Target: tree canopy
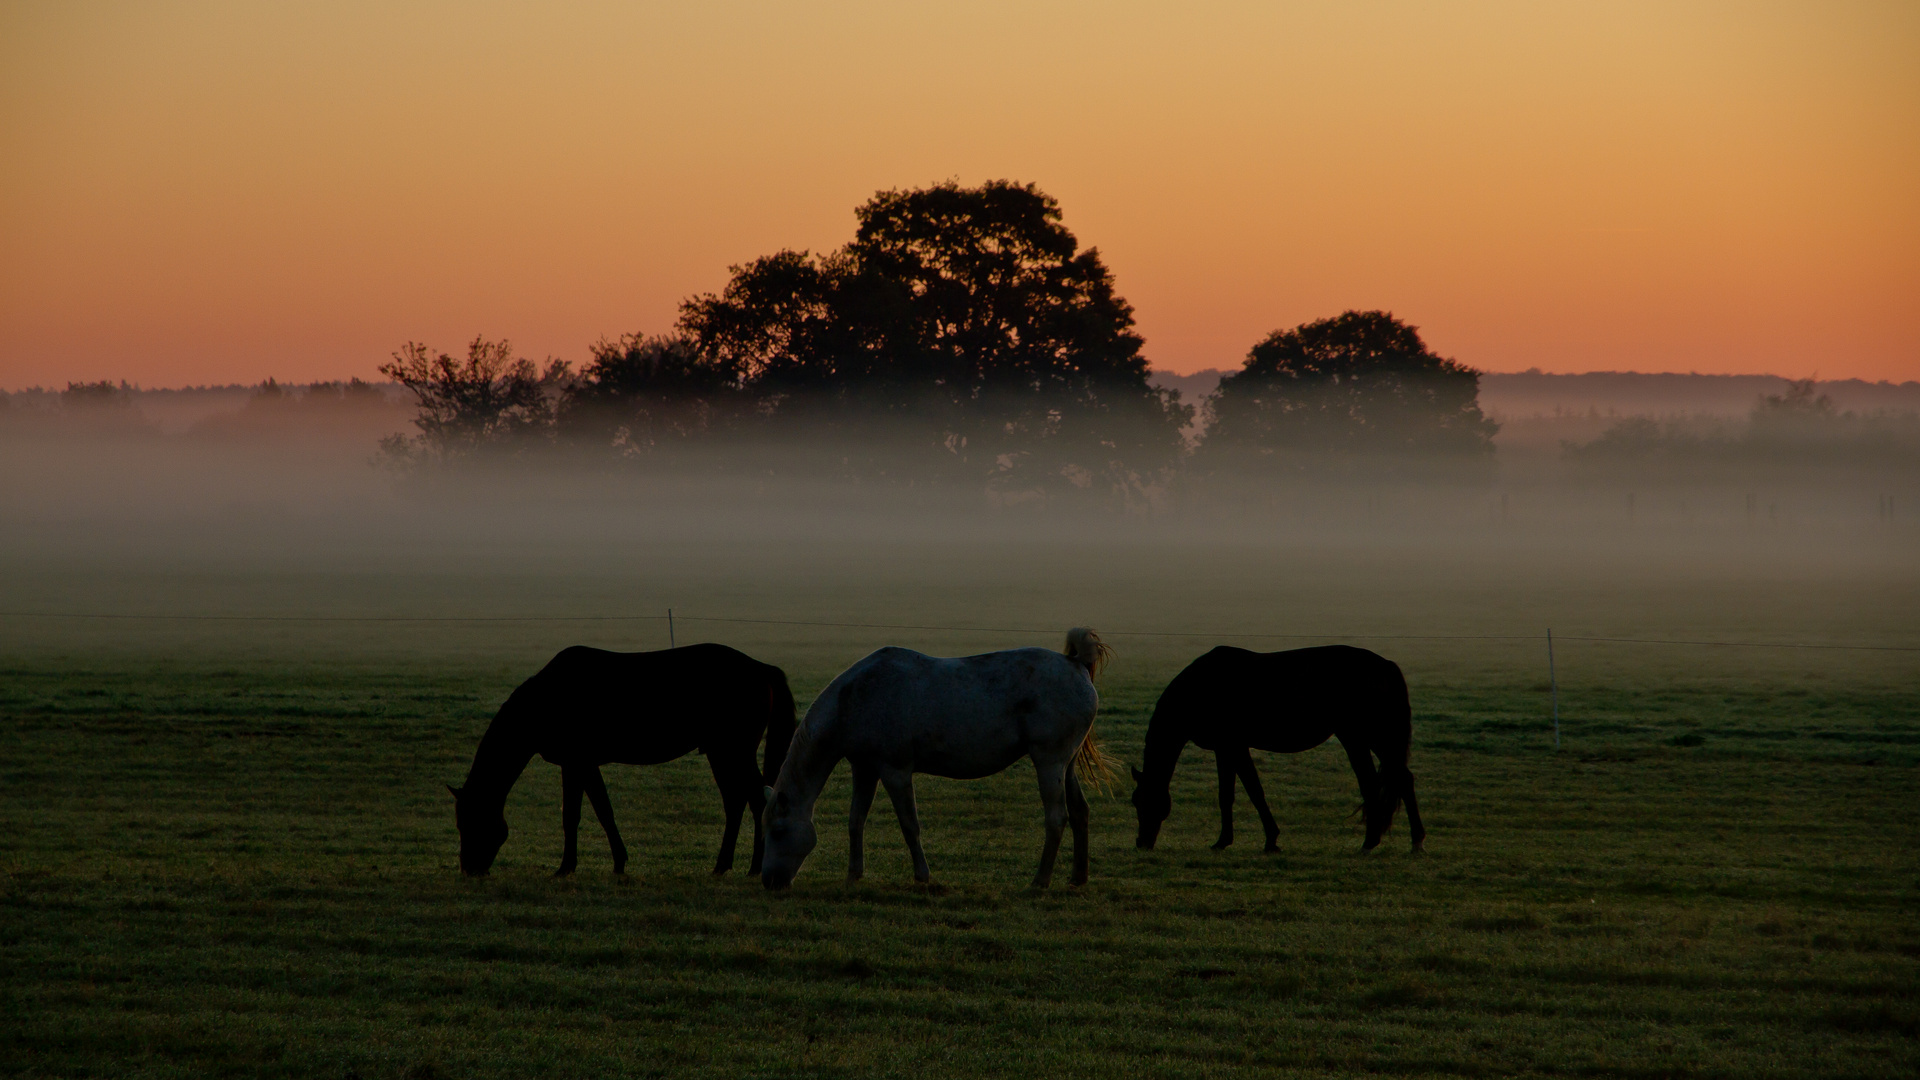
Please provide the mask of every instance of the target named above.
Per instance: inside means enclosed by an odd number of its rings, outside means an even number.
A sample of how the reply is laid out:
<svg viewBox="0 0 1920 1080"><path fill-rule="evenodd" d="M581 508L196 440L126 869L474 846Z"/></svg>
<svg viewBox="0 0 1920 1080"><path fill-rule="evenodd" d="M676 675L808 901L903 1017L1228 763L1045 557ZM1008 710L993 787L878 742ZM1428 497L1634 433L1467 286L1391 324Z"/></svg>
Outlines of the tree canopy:
<svg viewBox="0 0 1920 1080"><path fill-rule="evenodd" d="M740 373L776 417L822 425L850 437L909 433L917 451L903 466L1021 486L1129 484L1172 463L1182 448L1179 431L1192 414L1173 393L1150 387L1132 312L1094 248L1081 251L1053 199L1034 186L997 181L966 189L952 181L917 190L880 192L858 209L855 240L830 255L783 251L735 268L723 292L694 298L683 306L681 326L711 363Z"/></svg>
<svg viewBox="0 0 1920 1080"><path fill-rule="evenodd" d="M1479 371L1431 352L1414 328L1383 311L1352 311L1271 334L1252 348L1241 371L1225 377L1208 404L1209 424L1199 452L1216 463L1251 462L1277 454L1369 453L1374 454L1440 453L1480 455L1490 453L1498 425L1484 417L1477 402Z"/></svg>
<svg viewBox="0 0 1920 1080"><path fill-rule="evenodd" d="M419 437L392 436L382 442L383 454L397 464L423 455L443 459L463 457L485 449L523 446L548 435L553 412L553 392L568 376L566 363L552 360L543 374L530 360L515 357L510 342L475 337L462 360L411 341L377 370L412 391L420 407L414 423L420 430Z"/></svg>
<svg viewBox="0 0 1920 1080"><path fill-rule="evenodd" d="M644 454L663 446L680 444L727 429L743 405L744 389L736 366L704 355L685 337L630 334L611 341L602 339L591 348L592 358L567 385L558 407L557 427L570 440L603 442L627 454Z"/></svg>

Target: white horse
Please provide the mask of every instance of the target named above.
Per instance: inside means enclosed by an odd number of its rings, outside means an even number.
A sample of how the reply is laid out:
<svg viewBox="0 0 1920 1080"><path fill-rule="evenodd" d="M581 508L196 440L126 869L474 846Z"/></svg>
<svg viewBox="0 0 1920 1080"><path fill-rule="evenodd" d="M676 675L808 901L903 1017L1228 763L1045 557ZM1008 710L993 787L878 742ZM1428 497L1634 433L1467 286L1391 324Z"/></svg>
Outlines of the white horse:
<svg viewBox="0 0 1920 1080"><path fill-rule="evenodd" d="M936 658L898 647L880 648L842 673L817 697L797 731L774 784L766 790L767 841L761 879L768 889L786 888L816 844L814 804L838 761L849 760L853 773L848 880L858 880L864 872L863 830L878 782L886 787L901 825L917 882L927 882L931 875L921 845L911 776L917 772L965 780L999 773L1024 755L1034 761L1045 811L1046 841L1033 888L1048 887L1066 824L1071 823L1074 837L1073 885L1084 884L1088 875L1088 806L1077 774L1103 775L1107 766L1090 732L1099 700L1092 681L1110 651L1090 629L1076 628L1068 632L1065 655L1033 646L959 658Z"/></svg>

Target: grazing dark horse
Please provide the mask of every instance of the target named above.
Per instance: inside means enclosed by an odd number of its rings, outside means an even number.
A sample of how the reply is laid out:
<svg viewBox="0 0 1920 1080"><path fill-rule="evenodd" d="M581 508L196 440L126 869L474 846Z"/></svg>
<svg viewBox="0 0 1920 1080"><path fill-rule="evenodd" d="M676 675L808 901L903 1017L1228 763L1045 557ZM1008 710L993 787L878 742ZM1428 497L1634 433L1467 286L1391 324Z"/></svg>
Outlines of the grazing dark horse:
<svg viewBox="0 0 1920 1080"><path fill-rule="evenodd" d="M1222 645L1195 660L1172 680L1157 702L1145 739L1144 769L1132 769L1139 826L1136 847L1151 849L1170 810L1170 781L1182 749L1190 742L1214 753L1218 769L1221 830L1213 850L1224 850L1233 840L1232 808L1237 774L1262 820L1268 852L1278 851L1278 830L1251 758L1250 748L1285 753L1302 752L1337 737L1348 755L1361 789L1366 826L1365 850L1374 849L1391 826L1398 803L1405 802L1414 851L1421 850L1425 836L1410 770L1411 714L1407 685L1398 666L1370 651L1347 646L1325 646L1264 654Z"/></svg>
<svg viewBox="0 0 1920 1080"><path fill-rule="evenodd" d="M609 840L616 874L623 873L627 852L616 826L599 766L609 763L657 765L697 750L705 755L722 794L726 825L714 874L723 874L732 866L742 810L750 806L756 819L750 874L760 873L764 844L760 824L764 786L779 774L795 724L795 704L783 671L721 644L698 644L664 651L620 653L578 646L563 650L511 694L483 736L464 786L452 789L461 841L460 862L466 875L486 875L508 834L503 808L508 792L535 754L562 768L565 849L556 877L575 871L582 792L589 798ZM764 766L756 768L755 751L766 735Z"/></svg>

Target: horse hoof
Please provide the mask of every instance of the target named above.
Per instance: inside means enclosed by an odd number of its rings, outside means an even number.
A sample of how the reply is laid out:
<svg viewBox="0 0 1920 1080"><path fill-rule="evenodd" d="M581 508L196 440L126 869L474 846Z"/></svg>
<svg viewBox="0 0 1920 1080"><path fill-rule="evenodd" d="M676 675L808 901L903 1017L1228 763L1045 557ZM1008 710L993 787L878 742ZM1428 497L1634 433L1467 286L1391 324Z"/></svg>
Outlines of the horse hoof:
<svg viewBox="0 0 1920 1080"><path fill-rule="evenodd" d="M1264 849L1264 854L1278 854L1281 850L1279 846L1275 843L1269 843Z"/></svg>
<svg viewBox="0 0 1920 1080"><path fill-rule="evenodd" d="M1221 841L1211 845L1211 850L1217 852L1223 852L1231 845L1231 841Z"/></svg>

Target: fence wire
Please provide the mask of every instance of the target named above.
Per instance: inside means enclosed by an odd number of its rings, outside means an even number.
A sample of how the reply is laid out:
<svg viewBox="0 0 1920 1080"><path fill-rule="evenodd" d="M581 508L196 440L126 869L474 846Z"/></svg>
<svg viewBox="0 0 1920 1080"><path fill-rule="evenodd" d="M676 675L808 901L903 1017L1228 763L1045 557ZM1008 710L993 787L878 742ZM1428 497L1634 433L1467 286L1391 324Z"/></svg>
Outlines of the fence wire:
<svg viewBox="0 0 1920 1080"><path fill-rule="evenodd" d="M599 622L692 622L826 628L1027 635L1060 633L1061 628L969 626L778 619L743 617L675 615L363 616L105 613L47 612L0 612L0 618L95 620L286 623L480 623ZM1385 640L1546 642L1548 634L1421 634L1233 632L1169 630L1101 630L1102 637L1163 637L1217 639L1306 640ZM1555 640L1645 645L1895 652L1920 652L1920 646L1734 641L1691 639L1659 639L1556 633Z"/></svg>

